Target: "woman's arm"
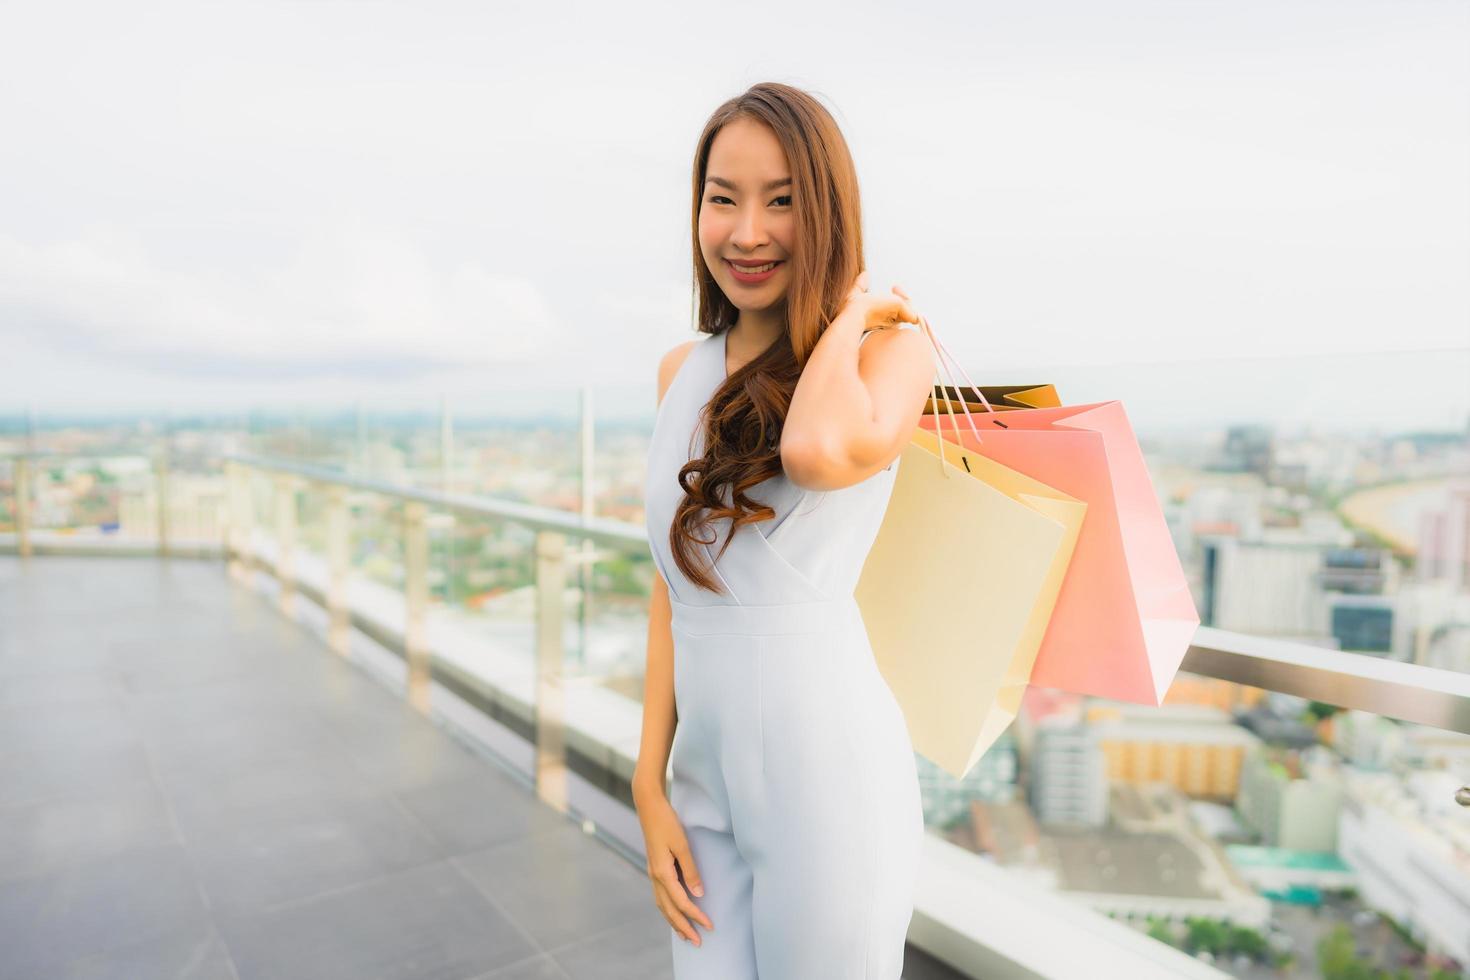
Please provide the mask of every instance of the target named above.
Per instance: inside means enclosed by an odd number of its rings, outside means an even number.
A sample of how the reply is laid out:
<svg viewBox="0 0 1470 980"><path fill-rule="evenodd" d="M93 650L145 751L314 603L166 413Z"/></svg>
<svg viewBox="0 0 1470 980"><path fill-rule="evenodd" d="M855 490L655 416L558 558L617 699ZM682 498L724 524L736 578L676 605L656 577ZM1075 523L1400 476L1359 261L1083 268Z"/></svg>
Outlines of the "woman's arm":
<svg viewBox="0 0 1470 980"><path fill-rule="evenodd" d="M782 465L791 481L807 489L827 491L853 485L891 464L908 442L932 390L934 363L929 339L922 329L881 328L858 347L866 322L845 312L834 319L823 333L803 368L786 416L781 443Z"/></svg>
<svg viewBox="0 0 1470 980"><path fill-rule="evenodd" d="M671 611L666 584L656 570L650 603L641 739L632 788L636 805L646 798L659 798L666 794L665 778L673 736L678 721L673 692L673 643L671 629Z"/></svg>
<svg viewBox="0 0 1470 980"><path fill-rule="evenodd" d="M674 732L677 724L673 683L673 641L671 629L671 609L666 583L655 569L649 609L647 651L640 750L635 767L632 789L636 805L648 794L665 795L665 779ZM661 359L658 374L658 403L660 403L674 375L696 341L689 341L675 348Z"/></svg>
<svg viewBox="0 0 1470 980"><path fill-rule="evenodd" d="M694 923L713 932L714 926L708 915L690 898L704 896L701 876L680 818L667 796L665 780L677 719L673 684L674 646L671 628L671 606L666 582L656 568L648 619L648 644L641 742L632 783L634 804L643 834L649 880L657 909L681 936L698 947L702 942ZM659 368L659 403L683 360L697 340L680 345L662 359Z"/></svg>

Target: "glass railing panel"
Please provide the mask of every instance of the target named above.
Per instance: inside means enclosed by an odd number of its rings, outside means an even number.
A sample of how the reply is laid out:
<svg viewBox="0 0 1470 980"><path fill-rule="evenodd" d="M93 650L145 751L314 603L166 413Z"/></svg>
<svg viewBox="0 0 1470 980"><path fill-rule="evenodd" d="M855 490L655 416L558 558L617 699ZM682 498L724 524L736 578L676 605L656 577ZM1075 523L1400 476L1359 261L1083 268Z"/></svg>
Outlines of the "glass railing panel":
<svg viewBox="0 0 1470 980"><path fill-rule="evenodd" d="M328 496L323 486L309 481L298 481L293 490L297 524L296 546L313 560L325 565L328 552L328 523L327 518Z"/></svg>
<svg viewBox="0 0 1470 980"><path fill-rule="evenodd" d="M382 589L401 593L404 587L403 502L374 494L358 496L352 509L351 568L361 579Z"/></svg>
<svg viewBox="0 0 1470 980"><path fill-rule="evenodd" d="M16 460L3 456L3 449L0 449L0 534L13 534L17 529L17 496L15 483L17 470Z"/></svg>
<svg viewBox="0 0 1470 980"><path fill-rule="evenodd" d="M127 455L88 456L42 455L28 459L30 506L30 528L33 534L44 537L139 542L156 540L158 529L158 478L150 458ZM15 489L12 483L7 496L9 513L14 514ZM12 461L10 473L17 472Z"/></svg>
<svg viewBox="0 0 1470 980"><path fill-rule="evenodd" d="M229 520L229 498L222 462L215 456L200 457L181 450L169 457L166 480L166 515L169 544L183 546L218 547L222 542L226 525Z"/></svg>
<svg viewBox="0 0 1470 980"><path fill-rule="evenodd" d="M566 669L566 721L568 744L618 777L630 781L639 751L649 621L648 616L652 563L648 555L603 549L601 561L579 563L568 568L568 583L582 599L577 616L571 623ZM569 548L577 552L582 548L573 542Z"/></svg>
<svg viewBox="0 0 1470 980"><path fill-rule="evenodd" d="M429 609L428 614L430 653L437 673L458 699L478 709L498 724L497 748L505 746L508 736L534 744L537 608L534 549L535 533L521 525L476 515L430 509L427 516Z"/></svg>

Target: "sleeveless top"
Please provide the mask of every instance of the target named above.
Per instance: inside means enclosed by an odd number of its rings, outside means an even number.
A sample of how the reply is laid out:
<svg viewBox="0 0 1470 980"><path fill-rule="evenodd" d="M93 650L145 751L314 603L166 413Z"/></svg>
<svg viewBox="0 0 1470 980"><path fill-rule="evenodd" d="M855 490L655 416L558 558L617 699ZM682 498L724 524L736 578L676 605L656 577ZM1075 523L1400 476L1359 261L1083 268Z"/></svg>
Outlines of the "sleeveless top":
<svg viewBox="0 0 1470 980"><path fill-rule="evenodd" d="M833 491L810 490L794 485L782 472L746 490L749 498L774 510L774 518L741 526L716 564L712 560L730 532L731 517L712 520L694 530L699 538L714 536L711 544L692 543L725 591L717 594L691 583L674 561L668 536L675 510L684 495L676 475L686 462L703 455L704 440L700 412L725 379L727 329L694 342L659 404L649 451L645 492L646 522L653 557L674 604L762 606L850 599L887 507L900 460L856 484ZM725 502L731 500L730 487L725 488Z"/></svg>

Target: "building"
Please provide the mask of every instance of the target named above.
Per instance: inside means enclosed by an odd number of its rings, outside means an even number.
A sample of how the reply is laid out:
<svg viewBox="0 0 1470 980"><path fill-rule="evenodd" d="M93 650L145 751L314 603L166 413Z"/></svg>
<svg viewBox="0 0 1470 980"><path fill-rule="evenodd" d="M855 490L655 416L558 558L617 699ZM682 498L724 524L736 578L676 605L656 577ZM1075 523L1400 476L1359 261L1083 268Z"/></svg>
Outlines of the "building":
<svg viewBox="0 0 1470 980"><path fill-rule="evenodd" d="M1295 850L1286 848L1253 845L1229 844L1224 847L1233 868L1265 896L1275 901L1314 904L1322 891L1339 890L1358 886L1358 877L1351 867L1333 852Z"/></svg>
<svg viewBox="0 0 1470 980"><path fill-rule="evenodd" d="M1086 715L1105 760L1107 779L1130 784L1166 783L1187 796L1233 800L1238 788L1242 760L1258 743L1256 736L1233 722L1229 713L1216 707L1180 704L1156 707L1099 701L1090 706Z"/></svg>
<svg viewBox="0 0 1470 980"><path fill-rule="evenodd" d="M1222 712L1232 713L1237 710L1244 710L1262 702L1266 692L1259 688L1180 671L1175 677L1165 695L1163 705L1188 705L1214 708Z"/></svg>
<svg viewBox="0 0 1470 980"><path fill-rule="evenodd" d="M1330 726L1332 744L1343 758L1358 769L1386 771L1401 763L1405 746L1408 740L1403 725L1391 719L1369 712L1350 710L1332 715Z"/></svg>
<svg viewBox="0 0 1470 980"><path fill-rule="evenodd" d="M1265 845L1297 850L1330 852L1337 850L1338 822L1343 803L1344 789L1338 773L1320 754L1310 750L1299 751L1269 748L1249 754L1242 769L1237 808L1244 822L1259 834Z"/></svg>
<svg viewBox="0 0 1470 980"><path fill-rule="evenodd" d="M1318 577L1322 562L1320 547L1314 544L1283 545L1247 542L1228 537L1214 537L1201 540L1203 566L1201 622L1207 626L1259 635L1317 637L1327 634L1323 589Z"/></svg>
<svg viewBox="0 0 1470 980"><path fill-rule="evenodd" d="M1044 825L1067 825L1085 827L1100 827L1107 821L1108 785L1106 758L1091 726L1085 720L1074 720L1064 715L1055 715L1038 721L1034 731L1031 761L1030 802L1037 821Z"/></svg>
<svg viewBox="0 0 1470 980"><path fill-rule="evenodd" d="M1344 651L1384 656L1395 653L1397 599L1390 596L1341 594L1327 596L1329 630L1338 648ZM1407 651L1402 640L1398 646L1407 660Z"/></svg>
<svg viewBox="0 0 1470 980"><path fill-rule="evenodd" d="M1339 843L1340 854L1358 875L1360 896L1366 904L1392 919L1433 953L1447 955L1462 963L1470 962L1470 828L1453 794L1462 781L1450 772L1421 772L1402 777L1394 773L1346 772L1346 793L1342 810Z"/></svg>
<svg viewBox="0 0 1470 980"><path fill-rule="evenodd" d="M1461 478L1451 481L1443 507L1421 513L1418 531L1415 578L1424 582L1444 580L1457 590L1470 586L1470 479Z"/></svg>

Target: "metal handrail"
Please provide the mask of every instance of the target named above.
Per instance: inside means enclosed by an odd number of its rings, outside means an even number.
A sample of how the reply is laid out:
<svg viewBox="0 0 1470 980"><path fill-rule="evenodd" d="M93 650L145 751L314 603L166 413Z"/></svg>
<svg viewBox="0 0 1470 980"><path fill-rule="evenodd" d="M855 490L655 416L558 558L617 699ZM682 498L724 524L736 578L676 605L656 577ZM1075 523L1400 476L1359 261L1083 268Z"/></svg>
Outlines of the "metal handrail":
<svg viewBox="0 0 1470 980"><path fill-rule="evenodd" d="M1470 674L1305 644L1199 626L1180 669L1196 674L1278 692L1470 735Z"/></svg>
<svg viewBox="0 0 1470 980"><path fill-rule="evenodd" d="M318 483L373 493L406 502L417 502L432 508L462 515L513 521L534 530L552 531L626 550L647 550L647 536L644 526L607 518L586 518L568 511L477 496L401 486L381 480L347 474L322 466L247 454L227 453L217 457L256 469L297 476Z"/></svg>

